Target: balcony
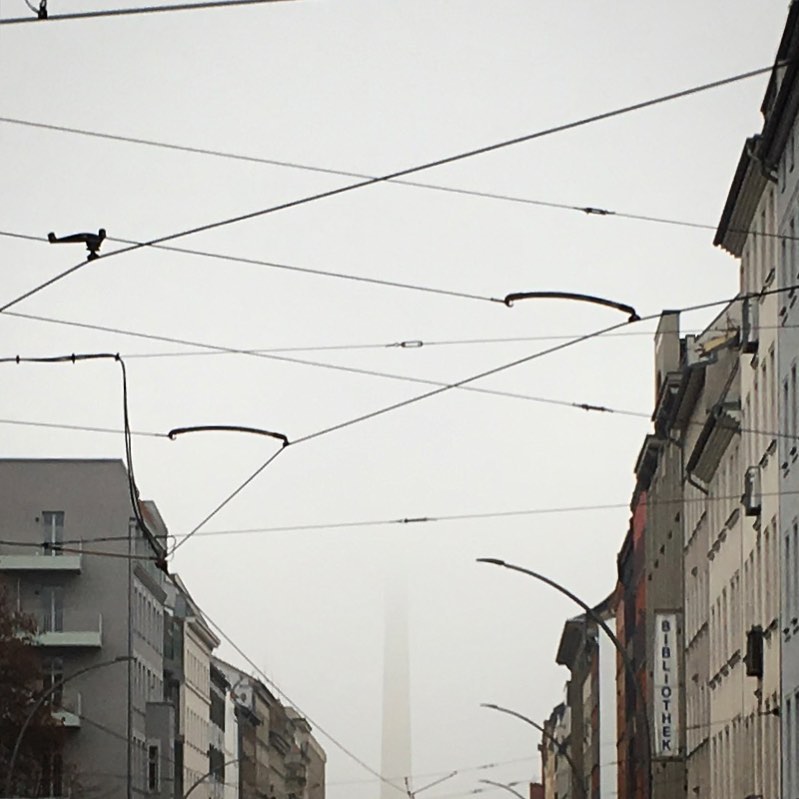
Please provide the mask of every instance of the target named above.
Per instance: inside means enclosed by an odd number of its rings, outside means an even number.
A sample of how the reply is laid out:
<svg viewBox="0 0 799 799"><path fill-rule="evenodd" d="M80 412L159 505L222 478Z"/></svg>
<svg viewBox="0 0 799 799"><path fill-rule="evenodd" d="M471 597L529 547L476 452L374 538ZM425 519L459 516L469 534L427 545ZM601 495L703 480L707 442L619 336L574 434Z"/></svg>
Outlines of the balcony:
<svg viewBox="0 0 799 799"><path fill-rule="evenodd" d="M52 709L52 716L66 728L76 729L81 727L81 720L82 698L80 691L72 693L64 693L60 698L58 702L53 704Z"/></svg>
<svg viewBox="0 0 799 799"><path fill-rule="evenodd" d="M49 613L42 614L39 618L38 632L34 639L35 644L42 647L63 648L100 648L102 644L102 615L97 613L63 611L55 614Z"/></svg>
<svg viewBox="0 0 799 799"><path fill-rule="evenodd" d="M0 559L0 572L39 572L80 573L82 564L82 556L80 552L61 552L51 549L46 549L43 543L42 548L36 547L22 547L4 546ZM69 545L70 550L82 548L80 544L75 543Z"/></svg>

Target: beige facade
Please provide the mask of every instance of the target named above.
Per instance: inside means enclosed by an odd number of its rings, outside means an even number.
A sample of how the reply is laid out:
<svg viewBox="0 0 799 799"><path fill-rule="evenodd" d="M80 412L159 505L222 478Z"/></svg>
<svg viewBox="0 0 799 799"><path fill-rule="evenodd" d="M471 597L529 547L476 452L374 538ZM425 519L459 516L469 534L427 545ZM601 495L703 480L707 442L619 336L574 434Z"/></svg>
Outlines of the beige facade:
<svg viewBox="0 0 799 799"><path fill-rule="evenodd" d="M711 628L711 783L713 796L730 796L732 791L774 799L780 796L780 727L777 715L780 706L779 567L779 472L777 436L777 348L779 324L779 297L768 289L774 285L778 261L776 189L753 156L758 139L750 139L745 146L715 241L740 260L741 290L743 296L740 362L742 437L737 459L731 466L726 490L737 496L743 490L739 535L722 517L723 502L711 529L711 547L719 564L713 571L710 600Z"/></svg>
<svg viewBox="0 0 799 799"><path fill-rule="evenodd" d="M209 748L211 743L210 714L211 691L210 680L211 655L220 642L205 621L178 576L174 576L175 589L171 594L172 611L182 627L182 660L183 678L180 688L179 728L182 739L182 783L184 793L192 789L192 799L211 799L212 781L208 779L210 769Z"/></svg>

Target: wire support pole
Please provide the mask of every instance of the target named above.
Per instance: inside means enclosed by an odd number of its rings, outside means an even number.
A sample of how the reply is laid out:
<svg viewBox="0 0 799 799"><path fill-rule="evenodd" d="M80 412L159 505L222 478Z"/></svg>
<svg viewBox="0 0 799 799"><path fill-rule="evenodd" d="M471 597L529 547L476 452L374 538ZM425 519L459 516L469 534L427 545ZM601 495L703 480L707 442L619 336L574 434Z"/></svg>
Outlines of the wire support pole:
<svg viewBox="0 0 799 799"><path fill-rule="evenodd" d="M628 652L605 621L595 612L593 608L567 588L554 580L539 573L517 565L508 563L504 560L492 558L478 558L477 563L485 563L497 566L529 576L553 588L580 606L588 617L603 630L623 660L625 668L634 688L639 721L645 738L647 786L647 798L652 799L652 735L645 700L638 681L634 666Z"/></svg>
<svg viewBox="0 0 799 799"><path fill-rule="evenodd" d="M511 709L507 708L491 703L481 703L481 707L490 709L516 717L534 728L547 740L555 745L558 754L564 757L569 765L580 788L580 792L583 799L587 797L584 781L573 759L568 751L567 746L560 741L541 725L529 717Z"/></svg>
<svg viewBox="0 0 799 799"><path fill-rule="evenodd" d="M13 774L20 747L25 734L36 713L49 698L66 683L86 673L113 665L117 663L131 661L131 656L120 656L113 659L92 665L79 670L69 676L55 682L37 698L27 715L16 738L10 759L3 792L5 797L10 797Z"/></svg>
<svg viewBox="0 0 799 799"><path fill-rule="evenodd" d="M209 9L230 6L241 6L280 2L287 2L291 0L206 0L205 2L172 4L156 6L124 8L93 11L77 12L39 17L21 17L0 19L0 25L7 25L46 21L57 21L105 17L126 16L151 13Z"/></svg>

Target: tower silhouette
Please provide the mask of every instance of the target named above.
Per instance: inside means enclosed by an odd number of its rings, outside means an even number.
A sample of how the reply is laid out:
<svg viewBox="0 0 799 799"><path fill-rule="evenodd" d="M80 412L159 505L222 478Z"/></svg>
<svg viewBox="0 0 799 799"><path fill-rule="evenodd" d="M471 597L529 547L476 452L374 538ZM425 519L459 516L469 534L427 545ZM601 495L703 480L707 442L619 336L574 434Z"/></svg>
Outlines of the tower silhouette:
<svg viewBox="0 0 799 799"><path fill-rule="evenodd" d="M389 557L385 584L385 632L384 643L382 743L381 774L390 780L391 784L381 782L381 799L397 799L410 793L411 757L410 676L407 571L402 557L395 558Z"/></svg>

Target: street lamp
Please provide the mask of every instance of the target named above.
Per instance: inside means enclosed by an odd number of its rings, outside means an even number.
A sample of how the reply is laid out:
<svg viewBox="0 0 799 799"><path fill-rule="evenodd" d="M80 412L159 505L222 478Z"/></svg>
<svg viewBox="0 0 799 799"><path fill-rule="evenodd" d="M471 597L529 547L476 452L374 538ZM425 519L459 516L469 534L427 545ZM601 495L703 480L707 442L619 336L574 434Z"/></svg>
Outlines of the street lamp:
<svg viewBox="0 0 799 799"><path fill-rule="evenodd" d="M480 779L479 782L490 785L500 788L504 789L514 794L519 799L528 799L519 792L509 785L502 783L486 779Z"/></svg>
<svg viewBox="0 0 799 799"><path fill-rule="evenodd" d="M542 734L542 736L554 744L558 754L563 756L569 765L580 788L580 792L584 799L586 796L584 781L574 761L565 746L559 741L547 730L532 719L516 711L490 703L481 703L481 707L498 711L515 717L530 725Z"/></svg>
<svg viewBox="0 0 799 799"><path fill-rule="evenodd" d="M510 564L500 559L490 558L478 558L476 562L494 565L524 574L548 585L569 598L582 608L587 616L605 632L624 662L625 669L631 681L636 700L636 704L644 738L646 756L647 792L648 799L652 799L652 753L650 725L645 703L637 678L633 664L627 651L607 624L587 603L565 587L553 580L541 574L517 565Z"/></svg>
<svg viewBox="0 0 799 799"><path fill-rule="evenodd" d="M36 713L48 698L61 689L64 684L86 673L119 663L133 660L133 656L119 656L111 660L105 661L88 666L77 671L69 676L56 681L41 694L34 703L24 721L17 736L10 759L4 787L4 797L10 797L11 785L15 763L24 734Z"/></svg>

